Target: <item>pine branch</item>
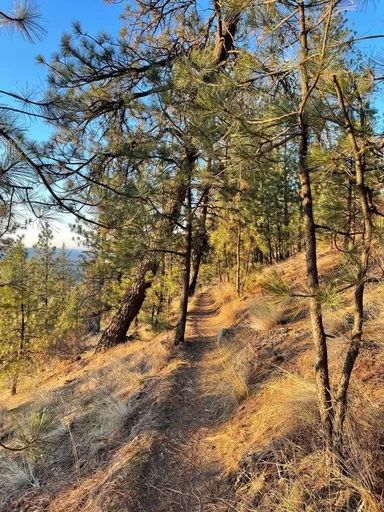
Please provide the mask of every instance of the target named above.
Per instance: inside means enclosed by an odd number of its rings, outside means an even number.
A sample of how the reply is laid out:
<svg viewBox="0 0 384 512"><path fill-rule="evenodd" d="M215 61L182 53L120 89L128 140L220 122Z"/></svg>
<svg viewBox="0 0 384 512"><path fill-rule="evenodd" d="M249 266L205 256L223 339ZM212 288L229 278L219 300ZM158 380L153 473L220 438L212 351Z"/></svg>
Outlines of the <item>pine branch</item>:
<svg viewBox="0 0 384 512"><path fill-rule="evenodd" d="M0 10L0 28L4 28L10 31L19 31L25 38L31 42L35 42L41 39L46 32L44 28L41 24L41 14L34 4L27 0L15 2L12 12L7 13Z"/></svg>

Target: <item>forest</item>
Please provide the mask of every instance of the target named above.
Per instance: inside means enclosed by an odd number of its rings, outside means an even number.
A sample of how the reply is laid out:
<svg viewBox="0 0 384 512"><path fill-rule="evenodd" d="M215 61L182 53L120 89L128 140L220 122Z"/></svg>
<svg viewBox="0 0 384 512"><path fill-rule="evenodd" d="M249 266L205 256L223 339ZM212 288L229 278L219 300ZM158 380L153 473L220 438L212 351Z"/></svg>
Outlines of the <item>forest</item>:
<svg viewBox="0 0 384 512"><path fill-rule="evenodd" d="M384 130L382 120L383 34L366 31L367 3L334 0L104 0L105 17L120 8L117 32L89 31L92 19L74 20L50 55L36 56L44 81L41 90L10 90L0 85L0 511L101 512L379 512L384 510ZM0 6L1 51L11 51L13 39L32 46L50 33L43 7L21 1ZM68 223L76 250L67 247L56 227ZM35 224L39 236L31 247L24 239ZM377 17L384 16L381 4L376 4Z"/></svg>

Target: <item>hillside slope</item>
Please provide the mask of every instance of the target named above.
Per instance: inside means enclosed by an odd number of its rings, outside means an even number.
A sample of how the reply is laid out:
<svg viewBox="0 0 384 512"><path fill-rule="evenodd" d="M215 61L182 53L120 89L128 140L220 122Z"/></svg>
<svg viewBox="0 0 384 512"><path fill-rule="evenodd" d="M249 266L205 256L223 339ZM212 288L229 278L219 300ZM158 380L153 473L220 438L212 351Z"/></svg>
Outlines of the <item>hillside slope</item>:
<svg viewBox="0 0 384 512"><path fill-rule="evenodd" d="M103 354L94 355L91 349L69 363L64 363L42 381L40 376L16 397L5 396L1 402L3 442L14 447L29 443L31 447L21 452L1 451L0 468L1 511L99 512L232 511L246 512L253 511L381 511L384 507L380 497L384 482L383 376L384 352L380 341L383 324L382 284L373 284L368 293L366 334L367 340L355 373L350 406L351 421L347 425L350 454L348 478L331 470L324 459L313 377L313 356L305 302L292 300L277 304L263 294L261 283L265 276L276 271L301 288L304 259L301 255L255 276L244 299L237 298L230 287L223 285L198 294L189 314L188 344L177 349L172 347L170 333L131 342ZM336 370L345 344L344 335L350 321L350 303L347 299L334 310L326 311L326 328L334 336L329 342L331 361ZM331 251L320 256L320 266L324 276L337 273L337 259ZM33 390L39 381L38 391Z"/></svg>

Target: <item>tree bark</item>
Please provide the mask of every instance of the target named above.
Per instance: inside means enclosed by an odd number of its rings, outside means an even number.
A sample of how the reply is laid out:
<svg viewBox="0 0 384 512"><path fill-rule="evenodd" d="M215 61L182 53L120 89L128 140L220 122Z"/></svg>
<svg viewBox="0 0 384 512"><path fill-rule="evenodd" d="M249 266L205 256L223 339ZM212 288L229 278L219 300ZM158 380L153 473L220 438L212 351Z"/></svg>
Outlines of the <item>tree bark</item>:
<svg viewBox="0 0 384 512"><path fill-rule="evenodd" d="M305 107L310 92L307 68L308 56L308 46L305 9L303 0L298 3L299 9L300 31L300 63L299 67L301 87L301 104L299 109L298 122L300 129L299 158L299 169L300 191L304 224L303 228L306 254L306 267L308 286L310 294L310 312L313 342L315 347L316 357L315 369L319 409L325 436L326 444L331 447L333 434L333 407L330 388L327 343L323 323L321 304L318 298L319 276L318 277L316 230L314 220L310 173L307 165L308 151L309 129L306 118Z"/></svg>
<svg viewBox="0 0 384 512"><path fill-rule="evenodd" d="M283 213L283 233L282 238L283 242L282 251L282 258L285 259L290 256L289 235L289 222L290 224L289 215L289 192L288 173L287 152L287 148L285 144L283 175L284 177L283 202L284 200Z"/></svg>
<svg viewBox="0 0 384 512"><path fill-rule="evenodd" d="M24 358L25 352L25 334L26 329L25 312L25 306L23 301L20 306L20 327L19 340L19 344L15 358L16 365L14 374L12 378L11 394L16 396L17 392L17 387L19 379L19 365L20 361Z"/></svg>
<svg viewBox="0 0 384 512"><path fill-rule="evenodd" d="M239 297L241 294L241 225L239 220L237 227L237 231L236 252L236 290Z"/></svg>
<svg viewBox="0 0 384 512"><path fill-rule="evenodd" d="M346 252L349 248L351 243L351 236L350 234L352 230L352 210L353 206L352 197L352 183L351 179L348 180L347 191L348 192L347 199L347 212L346 231L347 235L345 235L344 240L344 249Z"/></svg>
<svg viewBox="0 0 384 512"><path fill-rule="evenodd" d="M96 351L105 350L125 341L127 333L131 324L139 312L145 299L147 290L151 286L157 271L157 263L155 259L151 258L147 258L141 264L138 271L138 276L132 287L128 289L121 302L117 311L108 326L104 331L97 347Z"/></svg>
<svg viewBox="0 0 384 512"><path fill-rule="evenodd" d="M184 264L182 284L182 292L179 309L179 318L176 330L174 344L177 345L185 341L185 333L187 317L189 297L189 289L191 269L192 245L192 225L191 192L190 183L189 183L187 195L186 216L186 225L185 248Z"/></svg>
<svg viewBox="0 0 384 512"><path fill-rule="evenodd" d="M339 105L344 119L345 126L351 146L354 160L355 182L356 193L363 219L364 229L360 254L357 280L354 292L354 322L350 340L337 389L335 400L335 416L334 425L335 433L334 446L337 453L342 454L343 450L343 428L347 410L348 400L348 392L351 375L360 350L363 326L365 279L368 271L373 232L373 227L371 213L365 185L365 168L364 143L359 143L346 107L342 91L335 74L333 80ZM362 115L360 121L362 129L364 124Z"/></svg>
<svg viewBox="0 0 384 512"><path fill-rule="evenodd" d="M214 6L217 22L216 44L214 49L215 61L217 67L224 67L230 54L234 49L234 38L237 32L239 21L240 23L241 9L230 14L229 13L224 20L222 15L221 4L218 0L214 0Z"/></svg>
<svg viewBox="0 0 384 512"><path fill-rule="evenodd" d="M203 199L203 203L201 215L199 220L199 224L198 233L196 239L196 248L194 256L192 263L192 278L189 287L189 296L191 297L194 295L196 288L201 264L204 253L206 252L208 247L206 227L206 223L209 199L209 188L206 188L203 192L204 196Z"/></svg>
<svg viewBox="0 0 384 512"><path fill-rule="evenodd" d="M152 285L158 269L158 263L156 253L150 252L144 258L138 269L137 278L133 284L126 292L114 316L104 331L95 351L100 351L105 350L125 341L127 333L133 321L139 313L146 296L146 292ZM169 239L179 218L182 205L184 201L187 190L185 181L182 177L177 186L173 202L169 212L160 220L158 228L158 239Z"/></svg>
<svg viewBox="0 0 384 512"><path fill-rule="evenodd" d="M119 307L117 312L104 332L98 345L97 350L103 350L124 341L131 323L138 313L145 298L146 291L152 284L157 267L156 259L150 257L147 264L143 262L139 270L138 279L125 295ZM222 20L221 6L218 1L214 5L218 22L218 28L217 39L214 52L215 54L215 64L219 70L223 67L228 59L230 53L234 48L234 38L240 19L241 10L229 17L229 19ZM159 231L163 236L164 239L168 238L172 233L175 223L179 217L182 203L183 204L187 191L185 179L178 190L174 204L171 212L164 221L167 227L160 227ZM195 148L188 152L187 157L192 159L190 163L194 163L198 156ZM183 301L188 305L188 297L190 273L190 260L189 267L188 282L186 288L186 300L183 292ZM148 274L149 269L152 275L152 279L142 277ZM184 281L185 283L186 270L184 272ZM183 307L183 316L184 314L185 304ZM186 177L182 175L182 180Z"/></svg>
<svg viewBox="0 0 384 512"><path fill-rule="evenodd" d="M237 207L237 217L238 215L237 224L237 229L236 252L236 287L237 295L240 296L241 294L241 280L242 246L242 226L241 211L242 199L241 195L242 183L242 174L240 169L240 172L238 182L238 190L236 199Z"/></svg>

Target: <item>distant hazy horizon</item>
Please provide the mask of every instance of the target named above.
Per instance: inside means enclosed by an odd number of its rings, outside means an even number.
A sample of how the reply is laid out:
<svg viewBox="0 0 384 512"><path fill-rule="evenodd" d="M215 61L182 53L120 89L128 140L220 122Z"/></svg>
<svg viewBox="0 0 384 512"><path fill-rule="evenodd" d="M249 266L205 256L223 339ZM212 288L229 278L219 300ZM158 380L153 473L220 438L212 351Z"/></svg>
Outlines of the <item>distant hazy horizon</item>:
<svg viewBox="0 0 384 512"><path fill-rule="evenodd" d="M57 219L49 223L54 236L53 243L56 247L61 248L64 243L67 249L80 249L81 247L77 240L77 235L71 231L70 224L74 221L62 220ZM37 242L39 233L41 229L41 225L36 221L24 229L22 229L17 233L23 236L23 241L26 247L33 247Z"/></svg>
<svg viewBox="0 0 384 512"><path fill-rule="evenodd" d="M65 249L68 257L71 261L75 261L79 259L79 258L83 253L83 249L79 248L68 248L66 247ZM32 247L28 247L26 248L28 256L33 256L35 253L36 249ZM57 255L60 254L60 247L56 247L56 251L55 252Z"/></svg>

